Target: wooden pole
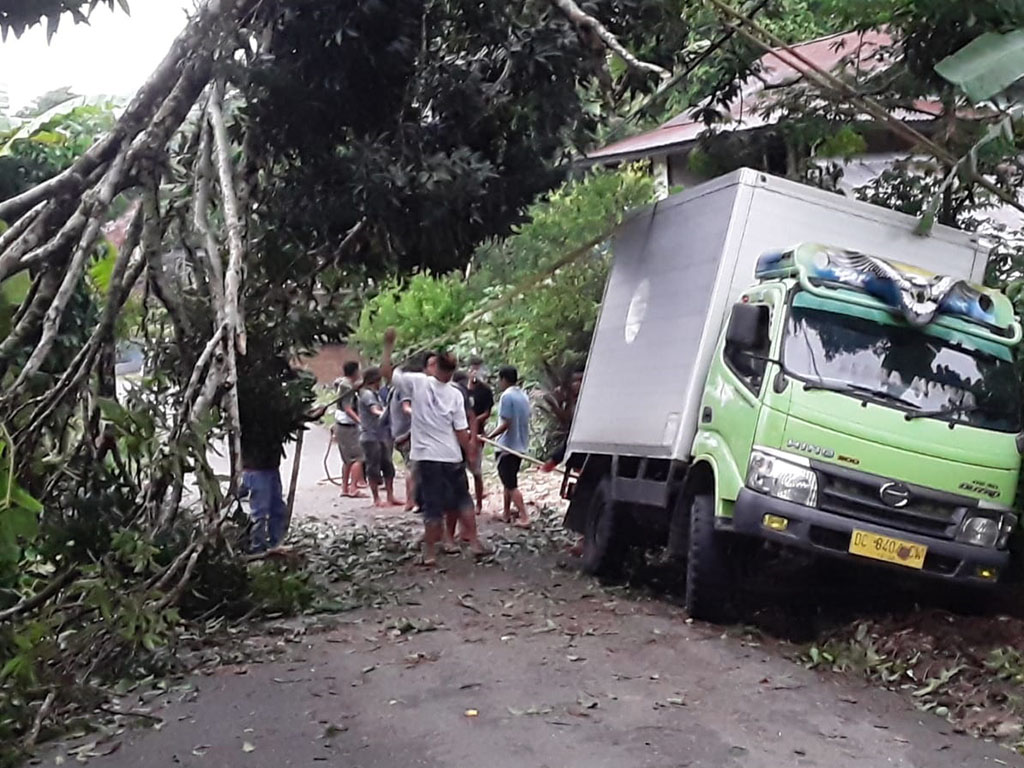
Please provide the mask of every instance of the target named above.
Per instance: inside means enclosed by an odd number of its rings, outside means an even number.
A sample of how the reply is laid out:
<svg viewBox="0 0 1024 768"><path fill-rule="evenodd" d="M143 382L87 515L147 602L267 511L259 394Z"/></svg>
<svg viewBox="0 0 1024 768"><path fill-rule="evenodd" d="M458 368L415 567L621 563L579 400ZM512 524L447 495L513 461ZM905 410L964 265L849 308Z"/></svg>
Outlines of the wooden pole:
<svg viewBox="0 0 1024 768"><path fill-rule="evenodd" d="M297 488L305 429L299 432L297 438L288 494L286 505L286 512L282 535L282 540L286 535L289 528L292 517Z"/></svg>
<svg viewBox="0 0 1024 768"><path fill-rule="evenodd" d="M526 461L543 467L546 463L536 458L501 445L497 442L483 436L479 436L480 441L493 446L501 451L518 457Z"/></svg>

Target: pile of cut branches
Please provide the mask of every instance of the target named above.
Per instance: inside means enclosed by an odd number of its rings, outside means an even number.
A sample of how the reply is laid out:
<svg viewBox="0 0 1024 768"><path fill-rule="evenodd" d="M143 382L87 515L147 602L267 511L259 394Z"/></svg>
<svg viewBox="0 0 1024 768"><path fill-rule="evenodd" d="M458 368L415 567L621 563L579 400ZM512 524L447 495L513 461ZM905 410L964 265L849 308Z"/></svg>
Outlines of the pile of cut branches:
<svg viewBox="0 0 1024 768"><path fill-rule="evenodd" d="M1007 616L987 617L966 617L939 610L927 610L910 614L857 621L826 635L805 651L803 658L809 667L859 675L879 685L909 695L917 707L948 720L957 731L1000 739L1024 754L1024 621Z"/></svg>

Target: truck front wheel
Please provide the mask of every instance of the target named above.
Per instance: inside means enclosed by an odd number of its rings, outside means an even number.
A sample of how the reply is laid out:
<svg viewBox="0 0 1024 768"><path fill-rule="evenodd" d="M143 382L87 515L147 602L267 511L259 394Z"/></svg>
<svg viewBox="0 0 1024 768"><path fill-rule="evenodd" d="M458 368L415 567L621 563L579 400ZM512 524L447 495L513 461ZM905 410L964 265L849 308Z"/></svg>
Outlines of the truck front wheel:
<svg viewBox="0 0 1024 768"><path fill-rule="evenodd" d="M692 498L690 506L689 544L685 596L686 608L691 618L718 623L728 623L736 619L735 601L736 563L732 562L729 543L724 535L715 530L715 509L714 498L710 495L697 495Z"/></svg>
<svg viewBox="0 0 1024 768"><path fill-rule="evenodd" d="M585 573L598 576L613 576L622 564L622 559L626 548L620 512L612 497L611 478L603 477L590 493L584 536L582 563L582 568Z"/></svg>

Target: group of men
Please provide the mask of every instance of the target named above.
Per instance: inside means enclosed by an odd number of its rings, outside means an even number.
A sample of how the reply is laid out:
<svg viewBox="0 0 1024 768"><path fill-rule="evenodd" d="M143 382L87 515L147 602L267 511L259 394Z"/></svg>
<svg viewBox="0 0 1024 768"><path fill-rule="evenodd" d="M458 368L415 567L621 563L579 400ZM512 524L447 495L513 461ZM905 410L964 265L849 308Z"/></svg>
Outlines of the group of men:
<svg viewBox="0 0 1024 768"><path fill-rule="evenodd" d="M522 457L528 448L530 409L529 397L520 389L516 368L506 366L499 371L498 425L488 433L487 427L494 405L494 394L485 381L481 361L473 360L468 372L457 371L457 359L448 352L428 352L395 368L392 359L396 338L395 329L387 329L381 366L364 370L360 379L359 363L348 362L338 383L335 435L343 458L342 494L357 497L363 475L376 505L402 505L395 497L393 451L398 450L406 466L406 509L418 509L424 520L423 565L435 565L438 546L455 552L457 535L477 556L490 552L477 533L476 516L481 513L485 494L482 469L483 437L498 444L497 470L504 489L503 520L527 527L530 522L518 483ZM467 470L474 477L475 505L469 489ZM383 484L385 499L379 495Z"/></svg>

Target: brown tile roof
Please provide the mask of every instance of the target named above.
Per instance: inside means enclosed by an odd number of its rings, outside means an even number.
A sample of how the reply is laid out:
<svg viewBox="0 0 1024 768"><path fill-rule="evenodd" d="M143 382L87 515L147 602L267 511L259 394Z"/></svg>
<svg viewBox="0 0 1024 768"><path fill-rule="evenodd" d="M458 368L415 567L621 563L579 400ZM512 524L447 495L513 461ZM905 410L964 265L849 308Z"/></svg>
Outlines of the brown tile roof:
<svg viewBox="0 0 1024 768"><path fill-rule="evenodd" d="M757 73L746 80L735 99L729 104L728 116L710 130L717 131L745 131L776 123L780 116L779 111L769 109L774 100L773 90L798 83L808 68L785 49L777 49L759 58ZM823 70L830 72L843 69L849 74L867 75L888 65L891 61L890 46L892 39L888 33L876 30L832 35L792 46L794 50ZM612 143L588 154L587 159L593 161L619 159L659 154L692 142L709 128L704 122L694 119L690 109L653 130ZM927 119L942 112L939 102L916 101L912 110L901 110L895 114L903 119Z"/></svg>

